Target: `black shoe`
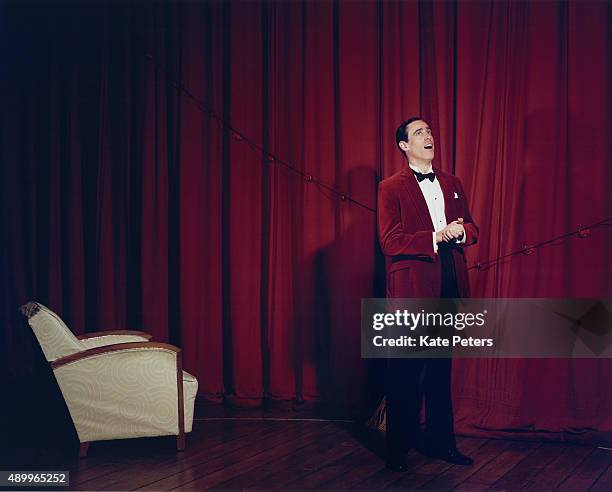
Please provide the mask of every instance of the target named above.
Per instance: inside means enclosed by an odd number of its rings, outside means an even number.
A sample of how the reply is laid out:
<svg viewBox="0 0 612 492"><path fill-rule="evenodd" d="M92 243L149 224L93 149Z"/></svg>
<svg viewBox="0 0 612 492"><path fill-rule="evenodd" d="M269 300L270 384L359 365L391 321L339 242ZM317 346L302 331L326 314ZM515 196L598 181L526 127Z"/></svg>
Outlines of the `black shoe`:
<svg viewBox="0 0 612 492"><path fill-rule="evenodd" d="M464 466L469 466L473 464L473 459L463 454L455 447L451 447L446 449L436 450L423 447L419 447L419 452L424 455L430 457L438 459L454 464Z"/></svg>
<svg viewBox="0 0 612 492"><path fill-rule="evenodd" d="M388 469L397 472L407 472L407 467L406 460L404 455L399 453L392 453L387 456L385 464Z"/></svg>

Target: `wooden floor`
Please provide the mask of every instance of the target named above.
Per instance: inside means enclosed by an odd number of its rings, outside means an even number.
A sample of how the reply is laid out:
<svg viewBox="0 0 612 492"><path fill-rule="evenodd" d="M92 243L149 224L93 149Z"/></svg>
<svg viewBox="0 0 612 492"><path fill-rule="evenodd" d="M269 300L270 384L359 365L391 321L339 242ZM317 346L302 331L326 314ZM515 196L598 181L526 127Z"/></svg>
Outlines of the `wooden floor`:
<svg viewBox="0 0 612 492"><path fill-rule="evenodd" d="M194 431L189 435L186 452L176 453L174 439L162 438L93 443L88 458L69 461L71 490L148 490L271 489L451 490L589 490L612 491L612 451L583 446L519 441L458 438L459 449L475 459L474 467L461 467L426 458L413 451L407 455L409 471L403 474L388 471L380 457L382 441L369 434L358 434L350 423L314 420L256 420L249 417L226 420L222 417L217 420L199 420L194 423Z"/></svg>

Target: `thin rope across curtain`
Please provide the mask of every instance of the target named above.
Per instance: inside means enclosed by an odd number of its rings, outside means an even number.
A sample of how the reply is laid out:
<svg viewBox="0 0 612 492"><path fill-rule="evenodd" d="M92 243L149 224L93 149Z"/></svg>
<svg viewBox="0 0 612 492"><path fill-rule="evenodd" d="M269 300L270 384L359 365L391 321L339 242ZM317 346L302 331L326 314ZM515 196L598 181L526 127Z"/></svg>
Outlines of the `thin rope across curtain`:
<svg viewBox="0 0 612 492"><path fill-rule="evenodd" d="M155 68L164 74L168 85L184 94L195 104L198 109L208 117L216 121L221 128L229 132L236 141L244 143L255 152L260 154L263 160L270 165L279 164L296 176L301 177L306 184L313 184L332 193L343 202L349 202L376 214L376 209L354 198L349 194L335 188L309 173L300 170L294 165L262 147L248 138L245 133L237 129L210 108L183 85L170 78L168 72L150 53L145 54L146 59L153 63ZM533 254L538 249L549 244L567 241L575 237L582 239L590 238L592 229L612 225L612 216L581 227L533 244L526 244L520 249L509 252L490 259L478 261L468 267L468 270L486 271L495 267L504 261L516 256Z"/></svg>

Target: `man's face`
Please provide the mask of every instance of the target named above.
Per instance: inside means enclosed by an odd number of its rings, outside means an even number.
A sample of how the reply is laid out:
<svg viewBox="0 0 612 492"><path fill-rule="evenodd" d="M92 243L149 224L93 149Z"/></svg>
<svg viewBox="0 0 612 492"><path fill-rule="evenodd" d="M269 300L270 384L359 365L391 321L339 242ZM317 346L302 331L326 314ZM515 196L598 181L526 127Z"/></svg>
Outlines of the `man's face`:
<svg viewBox="0 0 612 492"><path fill-rule="evenodd" d="M416 120L409 124L406 129L407 135L407 141L400 142L400 147L406 154L409 161L414 164L428 164L433 160L435 152L435 145L433 136L429 126L424 120Z"/></svg>

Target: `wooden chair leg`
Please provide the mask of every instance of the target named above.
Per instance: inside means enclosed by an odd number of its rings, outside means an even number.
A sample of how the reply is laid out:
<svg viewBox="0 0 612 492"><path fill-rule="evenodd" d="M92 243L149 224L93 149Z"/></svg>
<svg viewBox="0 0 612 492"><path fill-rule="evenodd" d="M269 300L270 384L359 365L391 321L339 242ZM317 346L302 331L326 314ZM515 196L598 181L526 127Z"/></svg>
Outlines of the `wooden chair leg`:
<svg viewBox="0 0 612 492"><path fill-rule="evenodd" d="M177 437L177 450L180 451L184 451L185 449L185 434L183 433L179 433L179 434Z"/></svg>
<svg viewBox="0 0 612 492"><path fill-rule="evenodd" d="M79 453L79 457L82 458L86 458L87 456L90 443L88 442L83 442L85 443L80 443Z"/></svg>

